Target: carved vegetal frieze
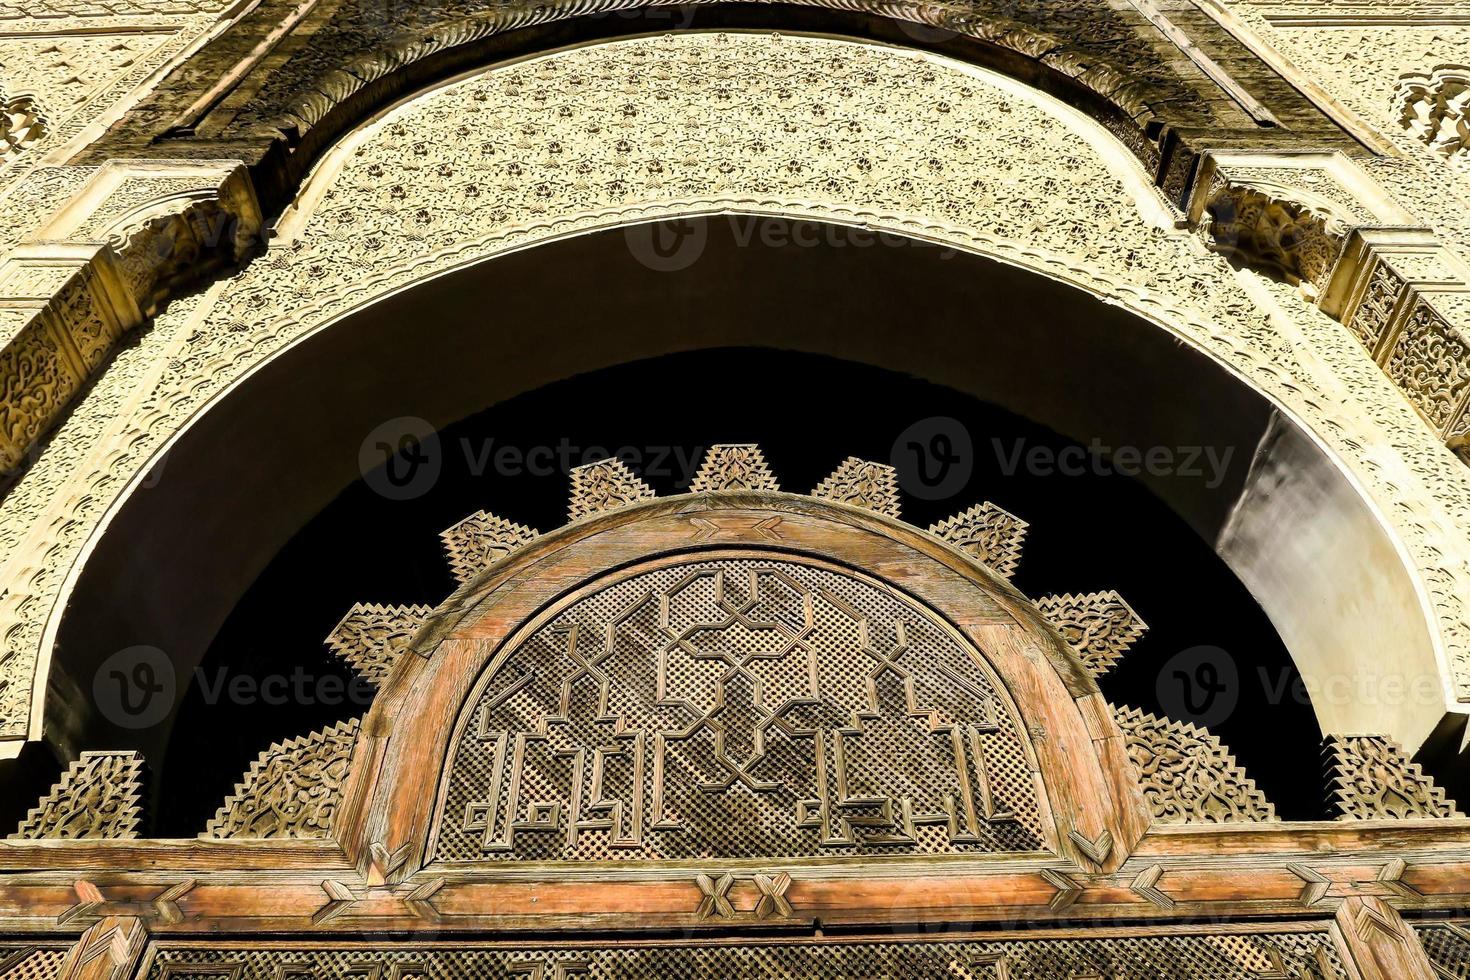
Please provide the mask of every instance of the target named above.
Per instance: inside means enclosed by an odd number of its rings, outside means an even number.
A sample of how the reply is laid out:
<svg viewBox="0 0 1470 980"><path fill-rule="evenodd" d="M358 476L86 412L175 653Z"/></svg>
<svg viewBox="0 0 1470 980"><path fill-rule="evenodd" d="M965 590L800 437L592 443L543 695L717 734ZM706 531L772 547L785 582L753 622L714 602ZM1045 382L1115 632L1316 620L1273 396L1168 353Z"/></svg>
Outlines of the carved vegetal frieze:
<svg viewBox="0 0 1470 980"><path fill-rule="evenodd" d="M304 736L273 744L255 760L209 824L201 837L219 839L328 838L338 807L361 723L355 718Z"/></svg>
<svg viewBox="0 0 1470 980"><path fill-rule="evenodd" d="M580 230L695 211L761 207L809 217L853 221L976 249L1104 295L1197 345L1304 419L1378 497L1421 575L1436 582L1427 592L1464 694L1470 698L1470 657L1458 519L1470 527L1470 481L1442 472L1442 452L1398 400L1348 415L1315 362L1305 362L1223 260L1139 208L1149 185L1098 143L1101 135L1012 85L917 54L815 38L690 33L589 46L475 75L415 100L366 128L355 150L324 170L320 198L304 203L291 234L208 299L167 310L85 400L51 442L45 462L0 502L0 544L12 560L0 602L4 661L17 681L3 729L24 732L33 665L41 655L47 611L56 607L68 570L121 491L183 424L253 367L365 301L470 261ZM822 109L821 122L790 132L769 122L796 111L789 92ZM1406 460L1393 474L1369 462L1364 446L1379 447ZM714 114L725 126L707 139L675 135L703 131ZM48 556L44 563L19 559L20 540ZM626 90L626 99L595 98L592 93Z"/></svg>
<svg viewBox="0 0 1470 980"><path fill-rule="evenodd" d="M353 606L325 640L328 647L360 676L374 684L381 684L387 677L396 661L415 633L432 612L432 607L425 605L387 605L359 603Z"/></svg>
<svg viewBox="0 0 1470 980"><path fill-rule="evenodd" d="M1115 719L1122 730L1130 759L1138 773L1146 802L1155 818L1161 822L1182 824L1269 821L1276 819L1274 808L1218 739L1206 731L1189 724L1173 721L1128 706L1114 710Z"/></svg>
<svg viewBox="0 0 1470 980"><path fill-rule="evenodd" d="M1020 560L1028 523L989 502L984 502L930 527L929 531L964 551L1007 579L1012 577Z"/></svg>
<svg viewBox="0 0 1470 980"><path fill-rule="evenodd" d="M481 571L510 554L537 536L536 531L481 510L471 515L441 533L441 539L446 550L452 573L461 585L468 583Z"/></svg>
<svg viewBox="0 0 1470 980"><path fill-rule="evenodd" d="M1470 167L1470 68L1462 65L1441 65L1429 73L1410 73L1401 78L1394 101L1400 124L1435 152L1457 167Z"/></svg>
<svg viewBox="0 0 1470 980"><path fill-rule="evenodd" d="M900 503L896 470L891 466L850 457L812 491L813 496L861 507L896 518L900 516Z"/></svg>
<svg viewBox="0 0 1470 980"><path fill-rule="evenodd" d="M712 446L690 486L691 493L727 490L780 490L779 484L758 446L751 444L719 444Z"/></svg>
<svg viewBox="0 0 1470 980"><path fill-rule="evenodd" d="M29 840L136 839L141 816L141 786L144 764L141 755L131 751L96 751L82 753L51 790L27 816L10 840Z"/></svg>
<svg viewBox="0 0 1470 980"><path fill-rule="evenodd" d="M1423 770L1395 743L1381 736L1359 735L1331 735L1324 740L1323 757L1329 810L1340 820L1439 818L1462 816L1454 804Z"/></svg>
<svg viewBox="0 0 1470 980"><path fill-rule="evenodd" d="M1146 631L1148 627L1115 590L1090 594L1047 596L1036 599L1036 607L1060 633L1094 675L1100 677L1108 672Z"/></svg>

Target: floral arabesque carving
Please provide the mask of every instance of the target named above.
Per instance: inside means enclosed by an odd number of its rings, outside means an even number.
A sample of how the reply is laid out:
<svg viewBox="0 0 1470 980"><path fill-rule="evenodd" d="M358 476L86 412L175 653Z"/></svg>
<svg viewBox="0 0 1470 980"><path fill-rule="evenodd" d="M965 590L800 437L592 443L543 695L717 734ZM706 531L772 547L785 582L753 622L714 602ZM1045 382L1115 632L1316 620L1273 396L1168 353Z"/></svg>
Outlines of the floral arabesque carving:
<svg viewBox="0 0 1470 980"><path fill-rule="evenodd" d="M653 498L654 492L649 485L633 473L621 460L612 458L572 468L572 491L569 507L570 518L574 520Z"/></svg>
<svg viewBox="0 0 1470 980"><path fill-rule="evenodd" d="M1147 626L1119 593L1111 591L1077 595L1044 596L1036 600L1037 608L1065 639L1095 676L1100 677L1108 672L1147 630Z"/></svg>
<svg viewBox="0 0 1470 980"><path fill-rule="evenodd" d="M1411 73L1402 77L1395 98L1395 106L1401 125L1413 135L1451 163L1459 167L1470 167L1470 156L1466 153L1470 145L1470 68L1462 65L1442 65L1427 73Z"/></svg>
<svg viewBox="0 0 1470 980"><path fill-rule="evenodd" d="M374 684L382 684L415 633L433 610L427 605L389 605L358 603L353 606L325 640L327 646L360 676Z"/></svg>
<svg viewBox="0 0 1470 980"><path fill-rule="evenodd" d="M848 457L839 467L811 492L813 496L849 504L882 513L895 518L901 516L896 469L889 465Z"/></svg>
<svg viewBox="0 0 1470 980"><path fill-rule="evenodd" d="M11 96L0 87L0 162L7 162L15 158L44 136L48 128L46 116L35 96L27 93Z"/></svg>
<svg viewBox="0 0 1470 980"><path fill-rule="evenodd" d="M929 527L930 532L937 535L988 566L998 574L1007 579L1012 577L1020 560L1028 523L989 502L985 502Z"/></svg>
<svg viewBox="0 0 1470 980"><path fill-rule="evenodd" d="M9 836L13 840L136 839L142 811L140 804L143 758L133 751L95 751L82 753L52 789L29 813L16 832Z"/></svg>
<svg viewBox="0 0 1470 980"><path fill-rule="evenodd" d="M220 839L328 838L361 724L356 718L304 736L280 742L263 751L209 823L202 837Z"/></svg>
<svg viewBox="0 0 1470 980"><path fill-rule="evenodd" d="M758 446L751 444L718 444L711 447L690 486L691 492L704 492L724 490L780 490L779 484Z"/></svg>
<svg viewBox="0 0 1470 980"><path fill-rule="evenodd" d="M1341 820L1444 818L1461 816L1455 805L1417 763L1412 762L1398 745L1381 736L1353 735L1331 735L1323 741L1323 761L1327 785L1327 802L1332 815Z"/></svg>
<svg viewBox="0 0 1470 980"><path fill-rule="evenodd" d="M1217 737L1195 726L1159 717L1132 707L1115 708L1114 716L1125 738L1128 754L1140 778L1143 795L1155 818L1166 823L1225 823L1275 820L1275 809L1249 778Z"/></svg>
<svg viewBox="0 0 1470 980"><path fill-rule="evenodd" d="M486 512L482 510L470 515L441 533L441 540L446 550L453 574L460 585L469 582L481 571L536 537L536 531Z"/></svg>

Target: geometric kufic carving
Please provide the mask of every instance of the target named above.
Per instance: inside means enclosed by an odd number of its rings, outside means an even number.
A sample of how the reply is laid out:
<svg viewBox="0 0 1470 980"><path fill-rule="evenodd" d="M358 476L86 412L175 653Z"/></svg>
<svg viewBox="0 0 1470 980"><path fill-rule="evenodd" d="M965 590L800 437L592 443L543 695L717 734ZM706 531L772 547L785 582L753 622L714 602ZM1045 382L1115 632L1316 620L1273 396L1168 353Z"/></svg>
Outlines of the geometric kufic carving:
<svg viewBox="0 0 1470 980"><path fill-rule="evenodd" d="M572 484L569 511L571 521L594 514L654 498L655 494L650 486L634 474L621 460L614 457L597 462L574 467L571 471Z"/></svg>
<svg viewBox="0 0 1470 980"><path fill-rule="evenodd" d="M750 490L778 491L780 487L775 476L771 471L759 447L753 444L717 444L711 447L689 488L692 493L719 491Z"/></svg>
<svg viewBox="0 0 1470 980"><path fill-rule="evenodd" d="M1114 708L1114 716L1124 736L1128 755L1138 773L1144 796L1156 821L1175 824L1223 823L1275 821L1274 807L1215 736L1193 725L1161 718L1132 707Z"/></svg>
<svg viewBox="0 0 1470 980"><path fill-rule="evenodd" d="M1052 626L1058 630L1096 678L1105 675L1146 631L1148 627L1115 590L1081 595L1044 596L1034 604Z"/></svg>
<svg viewBox="0 0 1470 980"><path fill-rule="evenodd" d="M200 836L207 839L328 838L360 727L359 719L350 719L316 732L272 745L261 753Z"/></svg>
<svg viewBox="0 0 1470 980"><path fill-rule="evenodd" d="M752 558L694 560L642 570L568 602L516 644L480 684L462 711L439 813L436 860L481 861L743 858L886 853L1015 853L1042 850L1042 821L1027 733L981 655L926 608L875 582L793 560Z"/></svg>
<svg viewBox="0 0 1470 980"><path fill-rule="evenodd" d="M0 163L8 162L18 156L47 133L47 121L35 97L29 94L10 96L0 87Z"/></svg>
<svg viewBox="0 0 1470 980"><path fill-rule="evenodd" d="M891 466L849 457L837 469L812 491L812 496L868 509L895 518L901 516L896 470Z"/></svg>
<svg viewBox="0 0 1470 980"><path fill-rule="evenodd" d="M51 790L28 815L10 840L136 839L141 815L140 801L143 758L134 751L93 751L81 753Z"/></svg>
<svg viewBox="0 0 1470 980"><path fill-rule="evenodd" d="M1397 744L1382 736L1362 735L1329 735L1323 742L1323 762L1326 779L1329 812L1338 820L1447 818L1463 816L1445 794Z"/></svg>
<svg viewBox="0 0 1470 980"><path fill-rule="evenodd" d="M452 572L461 586L468 583L483 569L507 556L521 546L535 538L539 532L480 510L441 533L441 538L447 552Z"/></svg>
<svg viewBox="0 0 1470 980"><path fill-rule="evenodd" d="M415 633L433 611L429 605L386 605L359 603L353 606L325 640L330 649L364 679L376 685L382 685L392 667Z"/></svg>
<svg viewBox="0 0 1470 980"><path fill-rule="evenodd" d="M989 502L984 502L946 520L930 526L929 531L969 554L1001 576L1010 580L1020 559L1028 524L1006 511Z"/></svg>
<svg viewBox="0 0 1470 980"><path fill-rule="evenodd" d="M1429 73L1410 73L1402 77L1395 95L1395 107L1400 124L1417 138L1454 165L1470 168L1470 67L1455 65L1441 65Z"/></svg>

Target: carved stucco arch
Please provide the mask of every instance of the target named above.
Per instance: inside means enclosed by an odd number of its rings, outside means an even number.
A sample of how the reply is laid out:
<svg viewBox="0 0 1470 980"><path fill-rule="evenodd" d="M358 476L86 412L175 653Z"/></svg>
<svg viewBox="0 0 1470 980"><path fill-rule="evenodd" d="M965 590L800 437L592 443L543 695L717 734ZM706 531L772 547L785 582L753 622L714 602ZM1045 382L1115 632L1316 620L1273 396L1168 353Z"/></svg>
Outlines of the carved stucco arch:
<svg viewBox="0 0 1470 980"><path fill-rule="evenodd" d="M456 747L487 686L509 675L526 679L520 657L530 638L601 594L665 571L677 579L689 570L725 565L806 569L828 582L880 588L909 611L915 646L923 629L947 630L999 692L1008 721L1043 789L1036 790L1040 841L1018 850L1060 855L1085 866L1110 870L1120 865L1151 820L1131 773L1125 743L1092 674L1034 606L997 574L965 553L899 521L863 507L772 492L721 491L613 507L529 542L467 583L439 607L395 665L363 723L338 820L338 839L365 876L378 873L397 883L428 865L512 869L528 858L512 849L506 863L470 851L456 859L433 845L461 821L459 810L446 795L461 754ZM702 827L693 841L712 849L704 870L736 857L795 866L817 856L814 835L785 859L724 842L720 826ZM834 650L812 643L823 699L832 698ZM933 646L899 666L940 676L946 664ZM622 682L612 682L611 697L626 711L639 696ZM875 621L872 644L888 649L895 637ZM1008 849L994 844L971 849L971 858ZM597 650L613 639L593 635L584 649ZM890 575L902 576L902 591L881 583ZM619 862L597 861L598 874L607 875ZM963 848L943 860L965 864ZM693 854L672 865L699 865ZM896 852L917 857L911 845ZM921 861L909 873L927 873Z"/></svg>
<svg viewBox="0 0 1470 980"><path fill-rule="evenodd" d="M390 103L406 87L422 87L487 60L532 55L556 43L559 28L575 36L606 31L606 39L646 31L636 21L625 27L617 23L624 17L642 18L663 7L691 7L699 24L731 19L737 27L752 14L741 0L585 0L567 5L548 4L529 9L493 10L435 25L413 38L392 40L313 79L303 79L300 91L281 115L268 121L291 148L282 168L281 189L289 193L323 152L358 126L366 108ZM950 3L916 2L867 3L862 0L795 0L798 7L822 20L819 24L803 24L799 16L790 31L816 30L914 46L947 45L963 58L1057 95L1094 118L1122 141L1152 173L1165 163L1163 142L1171 100L1180 99L1182 90L1149 83L1094 53L1083 52L1064 37L996 13ZM1169 164L1180 172L1172 180L1176 194L1196 158L1175 145L1181 152Z"/></svg>
<svg viewBox="0 0 1470 980"><path fill-rule="evenodd" d="M1330 456L1392 532L1386 546L1413 569L1394 633L1426 637L1403 668L1464 684L1464 587L1446 554L1459 553L1452 515L1470 513L1470 487L1457 471L1441 483L1446 455L1341 328L1271 284L1234 271L1190 235L1171 230L1168 210L1125 149L1084 116L1005 78L914 52L804 36L694 35L594 45L478 74L414 98L370 124L325 161L265 255L239 275L171 308L137 350L125 352L4 506L55 559L40 568L20 568L28 580L8 597L6 637L20 663L39 654L35 701L25 731L40 737L46 658L67 593L93 541L193 418L294 342L412 283L557 236L677 215L742 211L865 224L970 250L1061 280L1124 307L1206 353L1272 401ZM485 203L481 192L449 202L442 188L393 183L369 168L441 152L456 153L457 121L436 140L414 136L457 119L465 98L537 133L528 145L543 152L551 138L536 126L536 101L521 98L540 72L599 70L628 79L627 67L667 57L696 67L689 106L740 85L740 105L773 95L771 71L802 79L797 93L849 99L855 113L874 112L878 96L906 110L900 138L880 125L870 145L900 155L937 137L952 140L937 160L948 175L905 181L882 172L824 190L819 172L841 148L802 153L798 128L784 156L718 143L718 160L694 158L691 174L704 194L678 194L613 158L596 165L601 137L583 146L595 174L620 174L598 190L519 179L494 190L511 198ZM332 225L352 214L385 221L368 232L372 265L356 267L332 242L365 232ZM1421 712L1380 725L1414 746L1426 736ZM47 504L42 496L78 464L79 497ZM582 124L609 106L566 95L567 117ZM632 136L648 130L648 112L616 123ZM1351 609L1353 624L1384 623L1380 610ZM985 187L986 197L966 199L962 175ZM452 244L431 249L423 231L448 233ZM423 195L399 208L373 194ZM492 98L486 87L516 85L516 97ZM904 175L926 170L918 159L898 161ZM1058 172L1025 165L1041 159L1067 164ZM749 78L740 53L761 67ZM1425 491L1401 496L1406 480ZM1333 638L1354 632L1338 622ZM990 129L983 143L965 136ZM619 181L616 202L602 200Z"/></svg>

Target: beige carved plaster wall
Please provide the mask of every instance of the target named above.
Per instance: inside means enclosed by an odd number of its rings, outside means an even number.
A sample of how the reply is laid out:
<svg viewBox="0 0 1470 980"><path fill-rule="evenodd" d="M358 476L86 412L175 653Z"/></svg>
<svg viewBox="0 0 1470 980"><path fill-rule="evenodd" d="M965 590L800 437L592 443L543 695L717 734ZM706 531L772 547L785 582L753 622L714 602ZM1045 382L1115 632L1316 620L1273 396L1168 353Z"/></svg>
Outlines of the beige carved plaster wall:
<svg viewBox="0 0 1470 980"><path fill-rule="evenodd" d="M23 95L33 100L44 121L38 138L29 139L0 162L0 204L8 217L1 225L7 246L55 208L45 206L85 179L91 168L44 168L47 163L61 163L76 144L115 119L177 59L187 55L240 4L219 0L66 0L43 3L22 0L0 4L0 85L11 99Z"/></svg>
<svg viewBox="0 0 1470 980"><path fill-rule="evenodd" d="M474 75L411 101L365 127L324 162L263 257L207 292L176 302L114 360L0 505L0 658L0 737L37 737L50 638L69 578L119 502L194 415L288 345L397 288L505 251L580 231L677 214L736 209L857 222L972 249L1088 289L1125 306L1214 356L1307 425L1375 504L1419 582L1418 592L1321 620L1322 656L1345 644L1367 645L1403 672L1443 676L1446 689L1385 719L1376 703L1347 704L1324 724L1385 730L1412 748L1446 707L1470 699L1470 563L1470 474L1428 429L1345 327L1254 273L1237 270L1176 221L1132 157L1097 125L1052 100L996 75L911 51L799 36L691 33L578 48ZM1431 626L1420 650L1396 659L1397 644L1411 646L1422 608ZM59 167L46 175L58 188L76 177Z"/></svg>
<svg viewBox="0 0 1470 980"><path fill-rule="evenodd" d="M1377 0L1373 2L1327 3L1308 0L1202 0L1207 8L1223 9L1234 22L1284 57L1283 65L1303 84L1316 88L1347 111L1350 120L1363 123L1402 155L1363 159L1363 165L1408 208L1466 254L1470 247L1470 175L1450 166L1404 125L1396 96L1405 75L1431 73L1437 66L1470 62L1470 19L1461 5L1423 0Z"/></svg>

